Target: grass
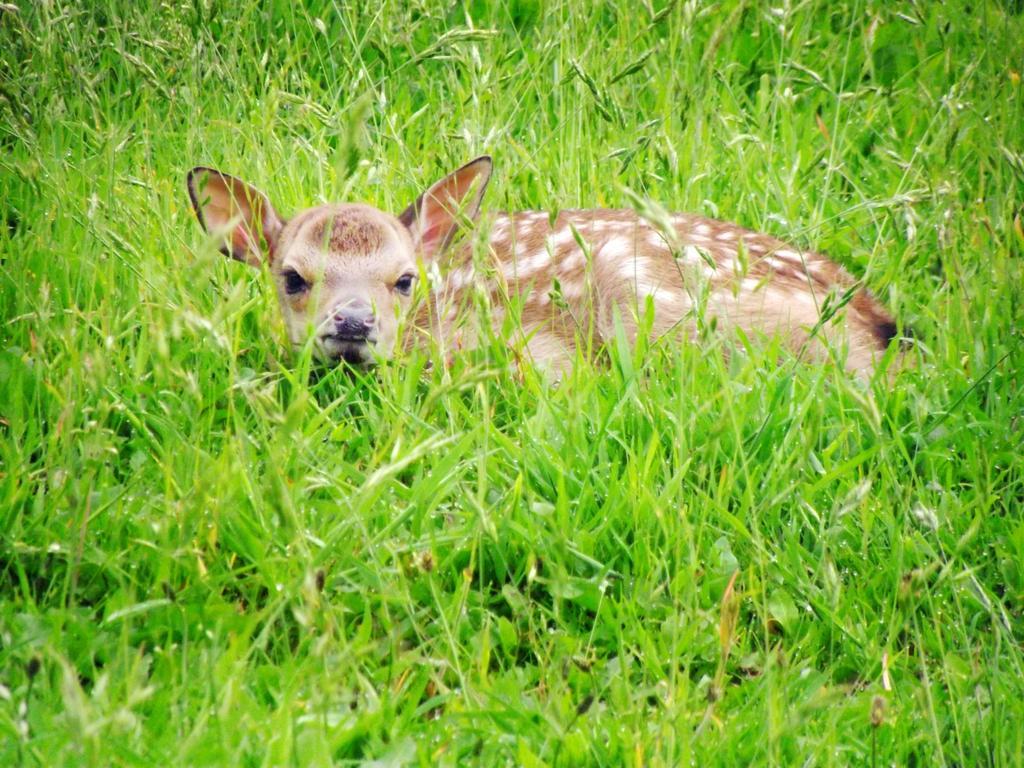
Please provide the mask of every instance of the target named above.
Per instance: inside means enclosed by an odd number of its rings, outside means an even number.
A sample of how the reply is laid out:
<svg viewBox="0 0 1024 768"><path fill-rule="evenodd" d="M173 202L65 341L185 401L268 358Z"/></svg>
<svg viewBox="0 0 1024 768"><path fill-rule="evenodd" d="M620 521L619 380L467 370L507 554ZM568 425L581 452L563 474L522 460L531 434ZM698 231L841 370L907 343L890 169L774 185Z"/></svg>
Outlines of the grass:
<svg viewBox="0 0 1024 768"><path fill-rule="evenodd" d="M310 3L129 3L14 0L0 11L0 488L0 760L3 765L465 765L1017 765L1024 762L1024 467L1023 349L1024 23L1019 2L877 3L624 2ZM193 221L183 181L189 166L206 163L251 180L286 214L320 200L363 200L398 211L432 180L486 150L498 165L485 205L490 210L627 204L630 189L667 207L727 218L830 253L868 284L918 336L918 367L866 387L833 368L778 361L777 351L714 337L687 348L612 349L605 360L581 363L559 387L514 366L500 341L443 369L414 356L364 375L317 371L289 357L267 279L218 255Z"/></svg>

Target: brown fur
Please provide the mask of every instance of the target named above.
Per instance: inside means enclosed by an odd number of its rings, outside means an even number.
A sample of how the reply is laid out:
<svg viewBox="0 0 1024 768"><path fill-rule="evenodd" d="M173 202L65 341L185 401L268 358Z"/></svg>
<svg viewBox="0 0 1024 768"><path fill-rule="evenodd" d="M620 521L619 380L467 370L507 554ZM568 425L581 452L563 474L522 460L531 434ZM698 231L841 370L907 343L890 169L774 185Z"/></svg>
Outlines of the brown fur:
<svg viewBox="0 0 1024 768"><path fill-rule="evenodd" d="M326 217L320 220L311 228L310 237L311 244L325 247L332 252L343 253L366 253L375 251L384 244L389 228L367 216L355 216L351 217ZM331 227L330 237L325 239L325 231L329 223Z"/></svg>

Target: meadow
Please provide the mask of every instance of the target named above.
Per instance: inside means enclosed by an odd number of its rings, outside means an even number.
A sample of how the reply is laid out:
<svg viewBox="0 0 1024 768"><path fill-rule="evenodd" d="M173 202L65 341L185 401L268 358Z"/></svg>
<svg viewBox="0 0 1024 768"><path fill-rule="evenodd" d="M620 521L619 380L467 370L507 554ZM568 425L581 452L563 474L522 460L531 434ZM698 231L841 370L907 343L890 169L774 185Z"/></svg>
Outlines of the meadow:
<svg viewBox="0 0 1024 768"><path fill-rule="evenodd" d="M632 765L1018 765L1024 762L1024 348L1024 6L1019 2L830 0L392 2L13 0L0 9L0 764L12 766ZM883 299L915 337L909 369L867 382L784 355L776 346L709 332L698 344L614 344L554 385L496 339L444 367L417 353L368 371L326 370L288 349L268 275L224 258L195 222L183 181L193 164L217 166L266 190L285 215L322 200L363 200L397 213L433 180L485 151L496 159L485 211L629 205L638 199L737 222L828 253Z"/></svg>

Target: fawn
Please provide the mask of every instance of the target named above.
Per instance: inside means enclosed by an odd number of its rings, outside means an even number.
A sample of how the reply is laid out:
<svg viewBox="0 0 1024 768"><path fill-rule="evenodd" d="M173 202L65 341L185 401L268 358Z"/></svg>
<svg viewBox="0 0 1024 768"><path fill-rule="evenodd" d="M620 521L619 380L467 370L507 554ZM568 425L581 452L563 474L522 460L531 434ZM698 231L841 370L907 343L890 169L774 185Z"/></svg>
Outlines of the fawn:
<svg viewBox="0 0 1024 768"><path fill-rule="evenodd" d="M634 340L642 327L656 337L676 333L682 340L695 338L702 328L739 329L749 336L779 335L789 348L820 360L836 350L849 371L868 376L898 330L888 312L842 268L818 253L802 251L771 236L696 215L601 209L502 213L480 219L480 204L492 170L491 158L482 155L434 184L397 217L363 204L319 205L283 220L263 193L235 178L207 167L192 169L186 183L201 226L223 239L222 252L256 267L266 263L274 278L290 341L301 348L312 335L315 354L324 361L366 364L392 356L403 320L412 326L404 345L427 332L450 354L474 345L482 332L461 309L481 290L490 296L490 321L498 333L515 306L513 339L538 366L560 374L573 362L579 345L598 346L621 331ZM433 276L428 295L417 298L415 283L423 276ZM478 230L478 249L470 237L454 242L461 228Z"/></svg>

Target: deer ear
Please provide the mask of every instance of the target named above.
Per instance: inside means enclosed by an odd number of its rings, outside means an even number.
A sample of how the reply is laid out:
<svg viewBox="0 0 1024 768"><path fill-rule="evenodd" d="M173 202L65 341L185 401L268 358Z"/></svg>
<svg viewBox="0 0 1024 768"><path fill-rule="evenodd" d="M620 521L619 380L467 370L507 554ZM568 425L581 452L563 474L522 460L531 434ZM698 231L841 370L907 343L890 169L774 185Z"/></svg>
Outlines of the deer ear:
<svg viewBox="0 0 1024 768"><path fill-rule="evenodd" d="M460 223L465 220L475 221L479 213L481 201L492 170L492 162L489 156L484 155L475 159L434 184L427 190L399 216L399 220L408 228L416 246L428 261L440 255L451 242L458 230Z"/></svg>
<svg viewBox="0 0 1024 768"><path fill-rule="evenodd" d="M192 204L201 225L210 233L224 235L221 252L255 267L272 260L277 241L284 223L263 193L238 179L210 168L198 167L190 171L187 177L187 185Z"/></svg>

